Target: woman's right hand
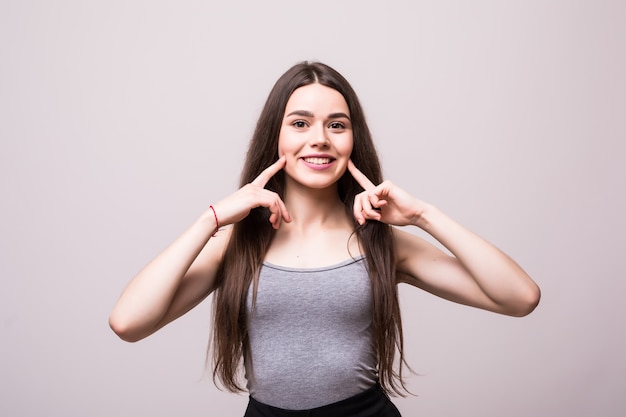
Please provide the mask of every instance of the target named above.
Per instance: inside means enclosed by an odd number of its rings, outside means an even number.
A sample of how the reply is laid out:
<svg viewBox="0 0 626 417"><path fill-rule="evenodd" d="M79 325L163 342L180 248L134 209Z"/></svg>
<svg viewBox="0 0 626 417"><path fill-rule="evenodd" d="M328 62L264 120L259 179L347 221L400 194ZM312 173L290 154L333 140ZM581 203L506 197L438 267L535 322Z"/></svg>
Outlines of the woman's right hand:
<svg viewBox="0 0 626 417"><path fill-rule="evenodd" d="M226 236L212 239L214 223L212 210L208 209L197 221L138 273L124 290L110 316L109 321L112 328L122 339L129 341L139 340L153 333L168 323L184 314L196 305L214 289L214 281L228 240ZM278 228L283 220L290 223L291 219L283 202L277 194L264 188L268 181L285 166L285 159L281 158L266 169L253 181L223 200L213 206L220 226L235 223L245 218L253 208L262 206L268 208L271 214L269 220L274 228Z"/></svg>
<svg viewBox="0 0 626 417"><path fill-rule="evenodd" d="M275 229L279 228L282 221L290 222L291 218L284 203L278 194L264 188L271 178L285 166L286 159L284 155L258 175L251 183L247 184L226 198L213 205L220 226L223 226L239 222L249 215L250 211L257 207L265 207L269 209L270 213L269 221Z"/></svg>

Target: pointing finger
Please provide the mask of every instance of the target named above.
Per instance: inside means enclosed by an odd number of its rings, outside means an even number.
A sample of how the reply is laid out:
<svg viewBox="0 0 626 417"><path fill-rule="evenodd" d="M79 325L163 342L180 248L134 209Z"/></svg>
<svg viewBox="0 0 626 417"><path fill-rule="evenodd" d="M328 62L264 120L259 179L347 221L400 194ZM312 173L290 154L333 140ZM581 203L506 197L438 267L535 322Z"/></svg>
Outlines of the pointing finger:
<svg viewBox="0 0 626 417"><path fill-rule="evenodd" d="M357 182L363 189L368 190L375 188L375 186L361 171L357 169L352 160L348 160L348 169L353 177Z"/></svg>
<svg viewBox="0 0 626 417"><path fill-rule="evenodd" d="M256 185L262 188L268 183L271 178L285 166L286 158L287 157L283 156L274 163L260 173L252 182L252 184Z"/></svg>

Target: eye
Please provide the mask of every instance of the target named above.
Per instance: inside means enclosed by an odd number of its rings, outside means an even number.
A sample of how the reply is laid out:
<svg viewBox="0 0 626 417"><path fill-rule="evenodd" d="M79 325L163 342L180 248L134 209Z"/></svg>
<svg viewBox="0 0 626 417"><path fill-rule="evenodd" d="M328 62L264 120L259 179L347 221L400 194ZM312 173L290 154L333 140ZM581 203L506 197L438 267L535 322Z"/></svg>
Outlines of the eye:
<svg viewBox="0 0 626 417"><path fill-rule="evenodd" d="M329 128L334 129L345 129L345 124L341 122L332 122L329 124Z"/></svg>
<svg viewBox="0 0 626 417"><path fill-rule="evenodd" d="M307 125L305 121L301 120L297 120L293 122L292 121L292 126L294 126L296 128L305 128Z"/></svg>

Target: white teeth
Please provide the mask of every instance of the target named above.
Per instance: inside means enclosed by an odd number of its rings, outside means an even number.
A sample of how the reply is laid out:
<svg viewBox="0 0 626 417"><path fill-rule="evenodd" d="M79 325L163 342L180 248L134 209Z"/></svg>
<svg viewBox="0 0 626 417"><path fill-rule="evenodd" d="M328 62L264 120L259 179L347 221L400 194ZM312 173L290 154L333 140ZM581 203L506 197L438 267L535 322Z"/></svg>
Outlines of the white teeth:
<svg viewBox="0 0 626 417"><path fill-rule="evenodd" d="M319 165L328 164L332 161L331 160L330 158L310 157L311 158L304 158L304 161L308 163Z"/></svg>

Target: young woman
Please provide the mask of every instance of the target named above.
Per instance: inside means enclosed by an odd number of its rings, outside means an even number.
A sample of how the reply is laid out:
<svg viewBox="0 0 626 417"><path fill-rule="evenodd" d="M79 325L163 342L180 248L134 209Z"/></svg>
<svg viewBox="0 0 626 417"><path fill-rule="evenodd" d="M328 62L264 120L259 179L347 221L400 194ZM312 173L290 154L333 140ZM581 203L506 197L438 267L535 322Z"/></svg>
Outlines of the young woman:
<svg viewBox="0 0 626 417"><path fill-rule="evenodd" d="M250 399L246 416L400 416L386 394L404 392L402 327L396 285L402 281L452 301L508 315L525 316L539 303L540 289L512 259L429 204L382 179L380 165L358 98L348 82L336 71L322 63L301 63L288 70L275 84L262 111L249 148L239 190L208 208L190 228L138 273L123 292L110 317L111 328L125 341L139 341L187 312L214 292L214 376L230 391L244 391L240 371L243 366ZM427 232L451 252L451 256L424 240L392 226L416 226Z"/></svg>

